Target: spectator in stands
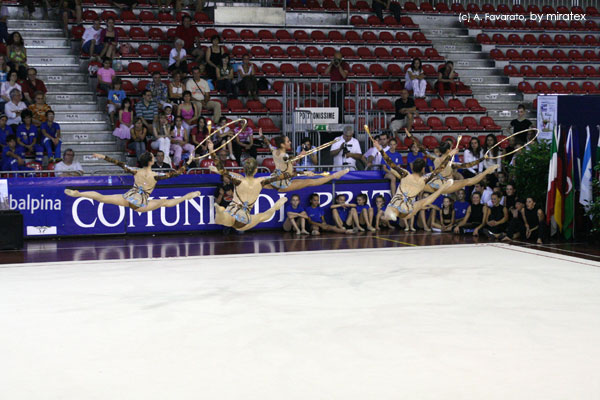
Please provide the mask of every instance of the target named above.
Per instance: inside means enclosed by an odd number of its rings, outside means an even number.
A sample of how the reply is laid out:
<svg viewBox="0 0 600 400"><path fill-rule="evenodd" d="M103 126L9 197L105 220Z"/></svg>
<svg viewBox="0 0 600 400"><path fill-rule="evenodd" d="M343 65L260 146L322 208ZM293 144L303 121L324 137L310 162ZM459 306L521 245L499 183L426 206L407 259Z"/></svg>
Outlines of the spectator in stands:
<svg viewBox="0 0 600 400"><path fill-rule="evenodd" d="M425 78L425 74L422 68L422 61L418 58L414 58L412 61L411 66L407 69L405 77L405 87L408 91L413 90L414 98L426 98L425 92L426 93L427 82Z"/></svg>
<svg viewBox="0 0 600 400"><path fill-rule="evenodd" d="M389 229L393 230L394 228L387 219L384 218L385 211L386 207L384 197L380 195L375 197L374 218L373 225L377 232L382 229Z"/></svg>
<svg viewBox="0 0 600 400"><path fill-rule="evenodd" d="M497 239L505 231L509 217L507 208L500 203L500 195L497 193L492 193L491 200L492 204L488 209L485 219L485 225L482 231L489 239Z"/></svg>
<svg viewBox="0 0 600 400"><path fill-rule="evenodd" d="M359 231L364 232L364 229L360 226L356 209L356 205L351 203L346 203L346 196L343 194L338 194L335 198L335 203L330 207L331 209L334 222L338 229L352 229L354 233Z"/></svg>
<svg viewBox="0 0 600 400"><path fill-rule="evenodd" d="M367 204L368 198L366 194L362 193L356 197L356 210L358 217L360 226L372 232L376 230L372 225L374 215L373 214L374 210Z"/></svg>
<svg viewBox="0 0 600 400"><path fill-rule="evenodd" d="M181 39L176 39L174 43L174 48L172 48L169 54L168 68L169 72L178 71L182 73L187 73L187 60L186 62L187 52L183 47L185 42Z"/></svg>
<svg viewBox="0 0 600 400"><path fill-rule="evenodd" d="M171 165L169 163L165 162L165 154L162 150L158 150L155 157L155 161L151 168L152 170L167 169L171 169Z"/></svg>
<svg viewBox="0 0 600 400"><path fill-rule="evenodd" d="M451 92L453 98L456 98L456 82L457 76L454 70L454 65L452 61L447 61L444 66L439 69L438 76L438 80L436 86L438 90L439 97L444 100L444 96L447 91Z"/></svg>
<svg viewBox="0 0 600 400"><path fill-rule="evenodd" d="M228 127L224 127L228 122L227 117L221 117L217 126L213 129L222 128L214 137L213 141L215 146L219 146L228 140L233 136L233 131ZM226 147L229 153L229 157L232 161L236 159L233 152L233 146L232 142L229 142Z"/></svg>
<svg viewBox="0 0 600 400"><path fill-rule="evenodd" d="M506 184L504 194L505 192L504 200L504 204L507 208L510 214L514 209L515 207L516 196L516 192L513 184L512 183L508 183Z"/></svg>
<svg viewBox="0 0 600 400"><path fill-rule="evenodd" d="M192 130L190 136L190 141L196 149L196 153L201 155L207 153L207 143L205 143L199 147L197 146L204 140L208 134L208 131L205 117L199 117L197 123Z"/></svg>
<svg viewBox="0 0 600 400"><path fill-rule="evenodd" d="M8 43L9 38L7 26L8 16L9 18L9 13L8 8L4 5L2 1L0 1L0 43Z"/></svg>
<svg viewBox="0 0 600 400"><path fill-rule="evenodd" d="M399 0L372 0L372 7L375 13L382 22L383 20L383 10L389 10L394 16L397 22L400 24L401 18L401 6Z"/></svg>
<svg viewBox="0 0 600 400"><path fill-rule="evenodd" d="M457 199L453 205L455 213L455 223L460 222L465 216L468 208L470 204L466 199L467 197L465 189L460 189L457 193Z"/></svg>
<svg viewBox="0 0 600 400"><path fill-rule="evenodd" d="M8 63L12 70L17 71L19 79L23 80L27 79L27 54L26 50L21 34L18 32L13 32L9 38L9 44L7 47L7 53L9 61Z"/></svg>
<svg viewBox="0 0 600 400"><path fill-rule="evenodd" d="M471 197L471 203L467 209L465 216L456 226L453 233L460 234L468 233L472 232L473 236L479 236L479 231L484 225L484 218L487 212L487 207L481 203L481 196L479 192L475 191Z"/></svg>
<svg viewBox="0 0 600 400"><path fill-rule="evenodd" d="M90 27L86 28L82 37L82 51L90 55L90 59L93 60L95 59L99 61L100 57L97 56L102 52L103 48L101 41L101 34L102 30L101 26L101 22L99 18L97 18Z"/></svg>
<svg viewBox="0 0 600 400"><path fill-rule="evenodd" d="M11 70L9 65L7 64L6 57L5 55L0 54L0 85L4 82L6 82L8 78L8 75Z"/></svg>
<svg viewBox="0 0 600 400"><path fill-rule="evenodd" d="M390 129L394 135L397 135L399 130L406 128L411 132L414 120L417 115L415 103L413 99L409 97L409 93L406 88L401 90L401 97L395 101L395 115L390 124Z"/></svg>
<svg viewBox="0 0 600 400"><path fill-rule="evenodd" d="M517 208L521 218L521 223L516 219L512 220L507 229L506 235L501 235L501 239L504 241L510 241L518 238L523 234L527 240L534 240L538 244L542 244L547 240L549 235L548 228L545 221L545 215L542 209L538 207L532 197L527 197L524 208L521 199L516 201Z"/></svg>
<svg viewBox="0 0 600 400"><path fill-rule="evenodd" d="M256 66L250 62L250 57L247 53L243 56L242 63L237 70L238 78L238 84L239 88L245 91L247 95L248 99L258 100L258 85L256 75Z"/></svg>
<svg viewBox="0 0 600 400"><path fill-rule="evenodd" d="M113 81L116 75L116 73L112 67L112 60L107 58L103 58L103 64L102 68L99 68L97 72L98 80L98 86L100 90L107 93L111 90Z"/></svg>
<svg viewBox="0 0 600 400"><path fill-rule="evenodd" d="M221 63L218 67L216 71L217 79L217 89L225 91L228 99L237 99L237 86L233 83L234 77L234 73L233 68L230 63L228 54L224 54L221 58Z"/></svg>
<svg viewBox="0 0 600 400"><path fill-rule="evenodd" d="M113 130L113 135L121 139L126 140L131 138L131 133L133 117L133 113L131 107L131 101L129 98L125 98L122 103L121 109L119 111L119 126Z"/></svg>
<svg viewBox="0 0 600 400"><path fill-rule="evenodd" d="M37 92L41 92L45 95L47 93L47 89L43 81L37 78L37 70L34 68L29 68L27 71L27 80L23 82L22 89L26 103L30 104L34 104L34 96Z"/></svg>
<svg viewBox="0 0 600 400"><path fill-rule="evenodd" d="M164 153L164 157L168 160L165 162L170 163L171 161L169 156L171 147L171 134L172 128L167 119L166 115L162 111L159 115L158 123L153 126L153 133L154 141L151 142L151 149L162 151Z"/></svg>
<svg viewBox="0 0 600 400"><path fill-rule="evenodd" d="M339 111L338 123L344 123L344 110L345 88L345 84L350 68L349 64L343 60L343 55L339 51L334 54L332 62L327 67L323 74L330 76L331 85L330 96L331 96L330 101L331 107L337 107Z"/></svg>
<svg viewBox="0 0 600 400"><path fill-rule="evenodd" d="M254 145L253 129L247 125L245 129L239 133L237 137L233 140L233 148L232 148L234 156L238 164L242 165L243 160L249 157L257 158L257 149ZM234 133L241 131L241 126L237 125L234 129ZM259 131L259 136L262 136L262 128Z"/></svg>
<svg viewBox="0 0 600 400"><path fill-rule="evenodd" d="M68 25L69 27L69 20L74 17L75 23L79 25L82 23L82 9L81 0L59 0L59 12L62 17L63 25L63 29L65 36L69 37Z"/></svg>
<svg viewBox="0 0 600 400"><path fill-rule="evenodd" d="M192 26L191 21L192 21L190 16L186 14L182 19L182 25L178 26L175 33L176 38L183 40L184 44L184 48L187 54L195 58L195 62L199 63L204 60L204 52L201 46L201 42L202 36L196 27Z"/></svg>
<svg viewBox="0 0 600 400"><path fill-rule="evenodd" d="M146 89L147 90L151 91L152 96L152 100L158 105L159 110L162 110L164 106L168 104L167 102L168 98L168 87L161 80L161 74L158 72L154 72L152 75L152 81L147 84Z"/></svg>
<svg viewBox="0 0 600 400"><path fill-rule="evenodd" d="M407 168L410 172L412 172L413 164L416 159L425 159L425 155L421 152L419 150L419 146L415 143L413 142L410 147L410 152L408 153L406 158Z"/></svg>
<svg viewBox="0 0 600 400"><path fill-rule="evenodd" d="M201 77L200 68L194 67L192 71L192 78L188 79L186 83L186 90L190 91L195 105L196 105L198 114L200 114L203 108L213 110L213 121L219 121L221 117L221 104L218 102L210 100L210 88L207 81ZM184 101L185 99L185 92L184 94Z"/></svg>
<svg viewBox="0 0 600 400"><path fill-rule="evenodd" d="M176 70L172 75L172 79L168 85L168 102L173 105L173 107L177 108L177 106L183 102L183 98L184 86L181 80L182 73Z"/></svg>
<svg viewBox="0 0 600 400"><path fill-rule="evenodd" d="M111 59L118 56L118 51L117 47L118 41L118 34L115 29L115 21L113 17L109 17L106 21L107 27L101 30L100 37L100 44L102 45L102 49L100 54L100 58L106 57Z"/></svg>
<svg viewBox="0 0 600 400"><path fill-rule="evenodd" d="M318 164L318 157L316 152L301 159L298 163L296 167L296 171L314 171L314 168L307 168ZM305 137L302 141L302 143L297 147L296 152L297 155L304 155L308 151L316 147L312 145L312 141L309 137ZM261 137L262 135L262 129L259 130Z"/></svg>
<svg viewBox="0 0 600 400"><path fill-rule="evenodd" d="M450 232L452 231L455 219L455 211L453 205L452 199L448 197L443 197L442 207L435 211L433 215L433 219L431 225L432 230L436 231L445 232Z"/></svg>
<svg viewBox="0 0 600 400"><path fill-rule="evenodd" d="M487 134L485 141L485 145L483 149L484 153L488 153L486 152L493 147L495 147L490 151L490 156L497 156L503 154L503 151L500 146L495 146L497 143L497 137L493 134ZM498 159L485 159L481 164L484 170L493 165L498 165L497 171L502 171L502 159L500 158Z"/></svg>
<svg viewBox="0 0 600 400"><path fill-rule="evenodd" d="M27 108L33 113L33 123L36 127L40 127L47 119L47 112L52 110L51 108L46 102L44 93L40 92L36 92L34 96L34 104L32 104Z"/></svg>
<svg viewBox="0 0 600 400"><path fill-rule="evenodd" d="M352 231L348 231L345 229L340 229L333 225L330 225L325 222L324 213L324 209L320 207L320 201L318 193L313 193L309 199L310 205L304 209L308 217L309 229L312 235L320 235L320 231L331 231L339 233L351 233Z"/></svg>
<svg viewBox="0 0 600 400"><path fill-rule="evenodd" d="M177 116L181 116L183 120L183 125L186 129L190 130L192 126L193 126L197 123L200 113L199 108L195 105L198 103L192 103L192 95L190 91L187 90L183 92L183 103L178 106L177 111Z"/></svg>
<svg viewBox="0 0 600 400"><path fill-rule="evenodd" d="M171 147L170 149L173 153L173 166L178 167L180 163L184 152L189 156L193 155L195 150L193 145L189 143L189 138L188 131L183 125L183 120L181 116L177 116L175 120L175 125L172 130L171 135Z"/></svg>
<svg viewBox="0 0 600 400"><path fill-rule="evenodd" d="M15 135L11 134L6 139L7 144L3 147L2 156L2 171L12 171L27 170L25 161L24 148L17 145L17 140Z"/></svg>
<svg viewBox="0 0 600 400"><path fill-rule="evenodd" d="M8 75L7 81L3 82L1 86L0 93L4 104L10 102L10 94L13 90L17 90L22 94L22 86L18 82L18 76L17 71L11 70Z"/></svg>
<svg viewBox="0 0 600 400"><path fill-rule="evenodd" d="M370 147L364 155L367 161L366 169L370 169L373 166L377 168L384 164L382 154L374 147ZM383 133L375 138L383 150L387 153L390 148L388 145L388 139L387 134Z"/></svg>
<svg viewBox="0 0 600 400"><path fill-rule="evenodd" d="M0 114L0 152L5 145L6 147L6 138L11 135L14 134L11 128L7 125L7 121L8 119L6 115L4 114Z"/></svg>
<svg viewBox="0 0 600 400"><path fill-rule="evenodd" d="M138 3L137 0L112 0L111 3L116 7L123 10L131 10L136 7Z"/></svg>
<svg viewBox="0 0 600 400"><path fill-rule="evenodd" d="M472 137L467 148L464 152L464 163L469 163L479 159L483 157L483 151L480 145L480 143L477 137ZM472 167L461 170L461 174L466 178L470 178L482 172L483 168L482 162Z"/></svg>
<svg viewBox="0 0 600 400"><path fill-rule="evenodd" d="M148 130L144 123L144 118L138 116L133 127L130 132L131 139L127 146L130 150L134 151L137 159L139 162L140 156L146 152L146 139L148 132Z"/></svg>
<svg viewBox="0 0 600 400"><path fill-rule="evenodd" d="M397 150L397 139L393 136L389 141L389 150L387 150L387 154L393 162L397 165L404 165L403 161L402 156ZM397 188L397 184L396 175L392 174L387 164L384 159L383 164L383 169L385 173L384 178L390 180L390 192L393 197L395 193Z"/></svg>
<svg viewBox="0 0 600 400"><path fill-rule="evenodd" d="M163 110L164 113L168 122L170 125L174 125L175 121L175 115L173 115L173 108L170 104L166 104Z"/></svg>
<svg viewBox="0 0 600 400"><path fill-rule="evenodd" d="M205 57L206 64L208 75L214 82L217 78L216 71L221 65L221 60L223 55L227 53L227 49L221 45L221 40L218 35L214 35L211 39L211 46L209 46L206 52Z"/></svg>
<svg viewBox="0 0 600 400"><path fill-rule="evenodd" d="M126 97L126 93L122 88L122 80L116 76L113 80L112 89L108 91L107 102L107 108L113 129L117 128L116 127L115 118L115 114L120 110L123 102Z"/></svg>
<svg viewBox="0 0 600 400"><path fill-rule="evenodd" d="M485 177L482 181L474 185L474 191L480 193L480 200L482 204L486 205L490 205L492 204L491 199L493 192L492 188L490 187L489 186L486 178Z"/></svg>
<svg viewBox="0 0 600 400"><path fill-rule="evenodd" d="M297 235L308 235L309 233L306 229L306 223L309 218L305 210L300 204L300 198L298 194L293 194L290 199L289 203L285 205L285 214L286 218L283 225L283 230L288 232L294 229Z"/></svg>
<svg viewBox="0 0 600 400"><path fill-rule="evenodd" d="M356 169L357 161L365 162L358 140L354 138L353 126L346 126L344 129L343 135L337 138L338 139L330 148L330 153L333 158L334 166L333 171L338 171L347 168Z"/></svg>
<svg viewBox="0 0 600 400"><path fill-rule="evenodd" d="M63 160L55 165L55 175L63 177L68 176L81 176L84 172L82 167L78 161L74 161L74 151L70 148L65 150L63 156Z"/></svg>
<svg viewBox="0 0 600 400"><path fill-rule="evenodd" d="M25 151L29 153L35 153L36 161L40 163L42 162L44 153L43 148L38 139L38 129L32 123L32 113L28 110L24 110L22 113L22 123L18 125L16 132L18 146L25 148Z"/></svg>
<svg viewBox="0 0 600 400"><path fill-rule="evenodd" d="M22 97L21 91L17 89L14 89L9 92L11 101L5 104L5 114L7 115L8 119L7 123L12 127L14 132L16 132L17 125L21 124L22 121L21 116L21 112L28 107L21 101Z"/></svg>
<svg viewBox="0 0 600 400"><path fill-rule="evenodd" d="M54 111L50 110L46 112L45 119L46 121L41 124L40 130L42 138L43 138L42 143L50 160L49 162L55 162L56 159L60 160L61 154L61 129L58 123L54 122L55 116Z"/></svg>
<svg viewBox="0 0 600 400"><path fill-rule="evenodd" d="M515 136L515 141L522 144L526 143L528 135L527 130L533 126L532 122L525 118L526 112L525 106L523 104L519 104L517 108L517 118L512 120L507 130L509 134L513 134L519 132L523 132L520 134Z"/></svg>
<svg viewBox="0 0 600 400"><path fill-rule="evenodd" d="M142 100L137 102L135 106L135 113L137 117L142 119L142 122L146 129L152 129L152 125L157 122L158 118L158 107L157 103L153 100L152 93L150 90L147 89L143 91Z"/></svg>

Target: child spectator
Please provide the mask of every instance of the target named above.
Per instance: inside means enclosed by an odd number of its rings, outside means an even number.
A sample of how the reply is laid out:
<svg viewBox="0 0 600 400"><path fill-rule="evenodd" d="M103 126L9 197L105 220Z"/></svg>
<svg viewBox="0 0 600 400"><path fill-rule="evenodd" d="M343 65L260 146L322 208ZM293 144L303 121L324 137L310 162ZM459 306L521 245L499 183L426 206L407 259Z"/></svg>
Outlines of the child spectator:
<svg viewBox="0 0 600 400"><path fill-rule="evenodd" d="M489 239L497 239L505 231L509 216L507 208L500 204L500 195L497 193L493 193L491 197L492 205L489 207L485 217L485 225L482 231Z"/></svg>
<svg viewBox="0 0 600 400"><path fill-rule="evenodd" d="M420 153L418 145L414 142L413 142L410 147L410 151L407 155L406 161L407 165L407 169L412 173L412 169L414 161L417 159L422 158L420 159L425 159L425 155L421 152Z"/></svg>
<svg viewBox="0 0 600 400"><path fill-rule="evenodd" d="M509 220L507 228L505 233L500 235L498 239L505 241L509 241L518 239L520 237L525 235L525 227L524 220L522 215L522 211L525 206L525 200L519 198L515 198L514 207L508 208L509 214Z"/></svg>
<svg viewBox="0 0 600 400"><path fill-rule="evenodd" d="M0 151L2 150L5 145L6 147L6 141L7 137L14 134L11 128L7 125L7 121L8 119L6 115L4 114L0 114Z"/></svg>
<svg viewBox="0 0 600 400"><path fill-rule="evenodd" d="M34 99L35 103L30 105L28 108L32 113L33 117L33 124L37 127L41 127L42 123L46 122L46 112L51 111L51 107L47 104L46 105L45 97L44 93L40 92L35 92Z"/></svg>
<svg viewBox="0 0 600 400"><path fill-rule="evenodd" d="M474 137L470 140L468 148L464 152L464 163L469 163L479 159L483 157L483 151L480 145L479 139L476 137ZM483 163L476 164L477 165L461 170L462 175L466 178L470 178L482 172L483 172Z"/></svg>
<svg viewBox="0 0 600 400"><path fill-rule="evenodd" d="M393 162L397 165L404 165L403 162L402 156L397 150L397 139L393 136L389 141L389 149L387 152L387 154ZM384 178L390 180L390 188L391 196L394 196L397 189L397 183L396 176L390 172L389 167L385 161L382 161L383 169L385 173Z"/></svg>
<svg viewBox="0 0 600 400"><path fill-rule="evenodd" d="M131 100L128 98L124 98L121 107L122 107L119 111L119 126L113 130L113 135L121 139L131 139L131 133L130 133L132 126L133 114L131 110Z"/></svg>
<svg viewBox="0 0 600 400"><path fill-rule="evenodd" d="M454 224L455 218L455 212L452 201L449 197L444 197L441 209L437 210L434 214L434 219L431 225L432 230L436 230L440 232L451 232Z"/></svg>
<svg viewBox="0 0 600 400"><path fill-rule="evenodd" d="M342 194L338 194L335 199L336 204L332 205L331 208L334 221L336 226L341 229L352 229L354 233L359 231L364 232L365 230L360 226L355 204L346 203L346 196Z"/></svg>
<svg viewBox="0 0 600 400"><path fill-rule="evenodd" d="M105 58L103 60L103 64L102 68L99 68L97 72L98 80L98 87L103 91L108 93L112 87L112 83L116 73L112 67L112 63L111 59Z"/></svg>
<svg viewBox="0 0 600 400"><path fill-rule="evenodd" d="M122 103L126 96L125 92L122 88L122 80L118 77L113 80L112 89L108 91L108 98L107 107L110 118L111 123L114 129L116 128L115 113L120 110Z"/></svg>
<svg viewBox="0 0 600 400"><path fill-rule="evenodd" d="M487 207L481 203L481 194L475 190L471 197L471 205L467 209L465 217L455 226L454 231L455 234L463 234L472 232L473 236L478 236L480 230L484 225L485 217L487 213Z"/></svg>
<svg viewBox="0 0 600 400"><path fill-rule="evenodd" d="M216 128L224 128L215 135L215 146L219 146L230 138L234 134L229 127L225 127L228 121L225 117L221 117L218 124ZM229 154L229 158L232 160L236 159L233 153L233 149L232 142L230 142L226 145Z"/></svg>
<svg viewBox="0 0 600 400"><path fill-rule="evenodd" d="M504 153L500 146L495 146L497 143L497 137L493 134L488 134L485 141L485 145L483 149L484 153L487 153L488 150L493 149L490 151L490 155L495 157ZM481 164L483 169L487 169L489 167L494 165L498 165L497 171L502 171L502 159L500 158L498 159L487 159L483 160Z"/></svg>
<svg viewBox="0 0 600 400"><path fill-rule="evenodd" d="M106 57L111 59L118 56L117 44L119 39L117 31L115 29L115 21L113 17L109 17L106 21L107 27L101 30L100 37L99 41L102 47L102 50L100 54L100 58Z"/></svg>
<svg viewBox="0 0 600 400"><path fill-rule="evenodd" d="M385 209L385 201L383 196L379 195L375 197L374 220L374 227L377 231L381 229L389 229L393 230L394 228L388 220L384 219Z"/></svg>
<svg viewBox="0 0 600 400"><path fill-rule="evenodd" d="M182 153L184 152L190 156L192 156L194 152L194 146L189 143L187 128L183 127L183 120L181 116L178 116L175 120L175 125L172 130L171 135L171 145L170 149L173 153L173 168L179 167L182 157Z"/></svg>
<svg viewBox="0 0 600 400"><path fill-rule="evenodd" d="M325 222L324 214L324 210L320 206L320 201L318 193L314 193L309 197L310 205L305 210L306 213L309 219L309 228L312 235L320 235L320 231L331 231L339 233L352 233L352 230L347 230L336 226L330 225Z"/></svg>
<svg viewBox="0 0 600 400"><path fill-rule="evenodd" d="M17 127L17 145L25 149L24 152L35 153L37 162L41 163L43 159L43 147L38 142L38 129L32 123L32 113L28 110L24 110L22 113L22 118L23 122Z"/></svg>
<svg viewBox="0 0 600 400"><path fill-rule="evenodd" d="M17 145L17 140L15 135L9 135L6 140L7 143L4 147L2 153L2 171L9 171L30 170L25 166L24 153L24 148Z"/></svg>
<svg viewBox="0 0 600 400"><path fill-rule="evenodd" d="M454 203L453 206L455 213L455 223L459 223L465 216L468 208L470 204L466 199L466 192L464 189L460 189L457 193L457 199Z"/></svg>
<svg viewBox="0 0 600 400"><path fill-rule="evenodd" d="M166 104L164 108L164 113L166 117L167 121L170 125L174 125L175 121L175 115L172 114L173 109L171 105L170 104ZM185 124L184 122L184 126L185 128Z"/></svg>
<svg viewBox="0 0 600 400"><path fill-rule="evenodd" d="M59 124L54 122L55 116L54 111L50 110L45 113L45 119L46 121L41 124L40 130L43 139L42 144L45 148L51 163L61 160L61 129Z"/></svg>
<svg viewBox="0 0 600 400"><path fill-rule="evenodd" d="M151 149L162 151L166 160L166 162L170 164L171 162L169 155L171 147L171 126L168 122L165 114L161 112L159 115L159 119L158 124L153 124L153 131L154 141L151 142Z"/></svg>
<svg viewBox="0 0 600 400"><path fill-rule="evenodd" d="M102 31L100 18L94 20L93 25L85 29L84 33L82 37L82 51L90 55L91 60L95 59L99 60L97 55L103 50L103 46L101 43L100 36Z"/></svg>
<svg viewBox="0 0 600 400"><path fill-rule="evenodd" d="M440 208L436 205L432 203L432 204L424 208L418 213L419 217L418 226L420 221L420 226L427 232L432 232L431 225L435 215ZM426 198L431 194L427 192L423 192L420 198ZM413 227L412 223L410 227Z"/></svg>
<svg viewBox="0 0 600 400"><path fill-rule="evenodd" d="M133 127L130 131L131 141L127 144L128 149L134 151L137 159L139 162L140 156L146 152L146 145L147 129L144 125L141 117L138 117Z"/></svg>
<svg viewBox="0 0 600 400"><path fill-rule="evenodd" d="M376 230L372 227L373 215L373 209L367 204L368 198L366 194L358 194L356 202L357 200L356 210L358 217L360 226L365 226L371 232Z"/></svg>
<svg viewBox="0 0 600 400"><path fill-rule="evenodd" d="M216 190L215 203L225 208L227 208L233 199L234 191L234 186L231 181L228 175L222 175L222 183L216 186Z"/></svg>
<svg viewBox="0 0 600 400"><path fill-rule="evenodd" d="M301 235L304 234L308 235L309 233L306 229L306 220L309 218L303 207L300 204L300 198L298 194L292 195L289 203L285 207L285 212L286 218L284 222L283 227L284 231L288 232L294 229L297 235Z"/></svg>

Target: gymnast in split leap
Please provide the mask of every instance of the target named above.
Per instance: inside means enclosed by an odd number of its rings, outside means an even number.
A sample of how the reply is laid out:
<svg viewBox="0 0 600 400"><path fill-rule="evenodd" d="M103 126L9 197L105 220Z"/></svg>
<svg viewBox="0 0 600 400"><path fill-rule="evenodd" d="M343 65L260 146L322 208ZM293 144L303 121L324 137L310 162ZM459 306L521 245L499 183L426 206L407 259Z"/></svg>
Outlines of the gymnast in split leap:
<svg viewBox="0 0 600 400"><path fill-rule="evenodd" d="M141 168L131 168L121 162L101 154L94 154L94 157L101 159L119 166L127 172L134 175L134 186L124 194L120 195L104 195L94 191L79 192L77 190L65 189L65 194L74 197L84 197L100 202L119 206L128 207L138 212L147 212L155 210L161 207L172 207L184 201L202 195L199 191L191 192L182 197L174 199L148 199L154 189L158 181L166 179L183 174L185 171L185 165L179 169L165 174L152 171L151 168L154 162L154 157L152 153L146 152L140 156L139 161Z"/></svg>
<svg viewBox="0 0 600 400"><path fill-rule="evenodd" d="M332 145L335 142L330 142L313 149L309 153L301 154L291 159L286 152L291 150L291 140L286 136L279 136L274 138L275 146L272 146L267 139L263 136L261 131L261 137L267 147L271 149L273 158L275 165L275 169L271 176L276 177L286 173L293 177L298 176L313 176L320 175L307 171L300 173L294 173L294 162L308 155ZM300 190L308 187L319 186L327 183L334 179L338 179L349 172L348 168L333 174L313 179L283 179L272 183L267 187L270 189L275 189L279 192L287 192Z"/></svg>

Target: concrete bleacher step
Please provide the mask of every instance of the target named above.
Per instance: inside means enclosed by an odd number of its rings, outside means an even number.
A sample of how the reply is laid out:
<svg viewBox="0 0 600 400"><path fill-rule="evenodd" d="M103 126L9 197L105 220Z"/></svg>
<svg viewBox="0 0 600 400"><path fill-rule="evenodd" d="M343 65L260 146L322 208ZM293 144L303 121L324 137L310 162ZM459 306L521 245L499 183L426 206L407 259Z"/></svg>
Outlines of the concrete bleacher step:
<svg viewBox="0 0 600 400"><path fill-rule="evenodd" d="M58 73L52 69L41 74L38 70L38 78L44 81L47 85L50 83L63 83L78 84L83 83L88 84L88 78L87 74L79 72L62 72Z"/></svg>
<svg viewBox="0 0 600 400"><path fill-rule="evenodd" d="M49 40L54 39L61 39L65 40L63 30L59 28L38 29L34 28L14 28L15 30L18 29L22 35L25 41L26 45L30 43L28 41L37 39L42 38ZM10 27L10 21L9 24Z"/></svg>
<svg viewBox="0 0 600 400"><path fill-rule="evenodd" d="M486 54L480 51L448 51L441 49L437 50L441 56L445 57L445 59L454 61L459 60L469 60L467 61L476 60L489 60Z"/></svg>
<svg viewBox="0 0 600 400"><path fill-rule="evenodd" d="M468 36L468 29L464 28L456 27L443 27L443 29L439 27L433 27L429 28L421 28L420 30L430 41L432 38L447 37L445 38L452 37L463 37Z"/></svg>
<svg viewBox="0 0 600 400"><path fill-rule="evenodd" d="M61 131L66 132L75 132L86 133L91 134L98 131L103 131L108 130L111 128L109 120L103 121L81 121L65 120L61 120L57 118L56 120L61 126Z"/></svg>
<svg viewBox="0 0 600 400"><path fill-rule="evenodd" d="M24 40L27 48L28 53L30 48L47 48L47 50L52 50L55 48L65 48L69 50L71 49L70 43L66 38L58 36L58 37L41 36L37 31L35 36L28 37L24 36ZM60 33L62 34L62 30Z"/></svg>
<svg viewBox="0 0 600 400"><path fill-rule="evenodd" d="M75 122L89 122L106 121L108 117L106 112L96 110L90 111L56 111L55 109L56 113L56 120L59 121L64 120Z"/></svg>
<svg viewBox="0 0 600 400"><path fill-rule="evenodd" d="M495 93L498 94L512 94L516 92L516 87L505 84L498 83L498 84L489 83L485 83L481 84L472 83L470 86L472 91L474 95L486 95Z"/></svg>
<svg viewBox="0 0 600 400"><path fill-rule="evenodd" d="M53 29L51 30L57 29L62 31L61 27L62 23L57 20L45 20L23 19L14 19L12 18L8 20L8 25L9 31L14 30L19 30L19 32L26 31L34 31L38 32L42 30Z"/></svg>
<svg viewBox="0 0 600 400"><path fill-rule="evenodd" d="M54 93L77 92L83 92L90 91L89 83L85 82L77 82L61 81L57 82L52 80L45 84L49 93Z"/></svg>
<svg viewBox="0 0 600 400"><path fill-rule="evenodd" d="M71 148L77 153L95 153L93 152L101 153L114 151L116 142L111 140L109 141L99 141L95 140L83 143L79 141L72 141L64 140L62 146L64 148Z"/></svg>
<svg viewBox="0 0 600 400"><path fill-rule="evenodd" d="M47 93L46 97L48 104L52 105L55 104L72 104L75 102L90 102L96 100L96 96L92 91L84 92L70 92L58 93Z"/></svg>
<svg viewBox="0 0 600 400"><path fill-rule="evenodd" d="M50 48L45 45L31 45L27 44L26 46L28 58L43 57L61 57L70 56L71 51L71 47L67 45L62 45L58 44L54 45L47 45L52 47Z"/></svg>
<svg viewBox="0 0 600 400"><path fill-rule="evenodd" d="M96 130L90 133L82 132L69 132L69 131L61 133L63 140L72 142L76 141L80 143L90 141L101 141L105 142L112 141L114 145L117 141L116 137L112 135L112 130Z"/></svg>
<svg viewBox="0 0 600 400"><path fill-rule="evenodd" d="M57 55L51 54L45 55L43 54L31 55L28 54L28 64L34 64L40 66L54 67L59 66L79 66L79 57L75 55L70 55L66 53L62 55Z"/></svg>
<svg viewBox="0 0 600 400"><path fill-rule="evenodd" d="M98 106L96 102L79 102L76 104L53 104L52 109L56 112L71 112L78 111L76 112L85 111L98 111Z"/></svg>

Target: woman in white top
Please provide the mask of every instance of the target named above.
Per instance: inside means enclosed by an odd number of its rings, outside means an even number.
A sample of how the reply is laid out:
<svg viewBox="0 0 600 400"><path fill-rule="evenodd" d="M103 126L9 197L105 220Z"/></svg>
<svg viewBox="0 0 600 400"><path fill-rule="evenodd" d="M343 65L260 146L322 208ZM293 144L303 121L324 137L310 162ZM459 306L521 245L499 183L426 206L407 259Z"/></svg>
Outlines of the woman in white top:
<svg viewBox="0 0 600 400"><path fill-rule="evenodd" d="M414 96L416 98L425 98L425 95L427 83L425 79L425 75L422 68L422 64L420 58L415 58L412 62L410 68L407 70L405 78L405 87L408 91L413 90Z"/></svg>
<svg viewBox="0 0 600 400"><path fill-rule="evenodd" d="M466 164L479 159L483 157L483 150L477 137L472 137L469 143L468 147L464 152L464 158L463 163ZM479 164L463 170L462 174L465 178L469 178L474 176L482 172L484 168L483 163L479 163Z"/></svg>
<svg viewBox="0 0 600 400"><path fill-rule="evenodd" d="M173 104L175 107L183 102L183 96L184 86L181 80L181 72L175 71L173 74L172 79L168 86L168 96L170 104ZM174 114L176 114L176 110L174 110Z"/></svg>
<svg viewBox="0 0 600 400"><path fill-rule="evenodd" d="M501 158L497 159L490 159L486 158L482 163L484 169L494 165L498 165L498 171L502 171L502 165ZM497 139L495 135L491 134L487 134L484 149L484 153L493 146L497 143ZM503 154L503 150L499 147L501 146L497 146L490 152L489 156L497 156Z"/></svg>
<svg viewBox="0 0 600 400"><path fill-rule="evenodd" d="M2 101L6 103L10 102L10 92L14 89L18 89L22 94L22 89L21 85L17 82L18 78L18 75L16 71L12 71L8 74L7 81L2 83L0 91L0 95L2 99Z"/></svg>
<svg viewBox="0 0 600 400"><path fill-rule="evenodd" d="M185 49L183 48L184 42L182 39L175 40L175 47L170 51L169 58L168 70L171 71L178 70L184 73L188 72L187 71L187 65L186 58L187 54Z"/></svg>
<svg viewBox="0 0 600 400"><path fill-rule="evenodd" d="M164 155L165 155L164 162L171 165L171 160L169 155L171 147L171 127L164 113L160 113L159 118L158 124L153 124L154 141L151 142L151 149L163 151Z"/></svg>
<svg viewBox="0 0 600 400"><path fill-rule="evenodd" d="M183 120L181 116L177 116L175 120L175 125L172 130L171 137L171 147L170 149L173 153L173 167L179 166L181 160L182 154L184 151L190 155L192 155L195 149L193 145L189 143L188 131L183 125Z"/></svg>
<svg viewBox="0 0 600 400"><path fill-rule="evenodd" d="M249 99L258 100L257 90L258 91L257 85L256 72L256 68L254 64L250 63L250 59L248 54L243 56L243 60L242 65L238 68L237 72L238 76L238 87L243 90L245 90Z"/></svg>

